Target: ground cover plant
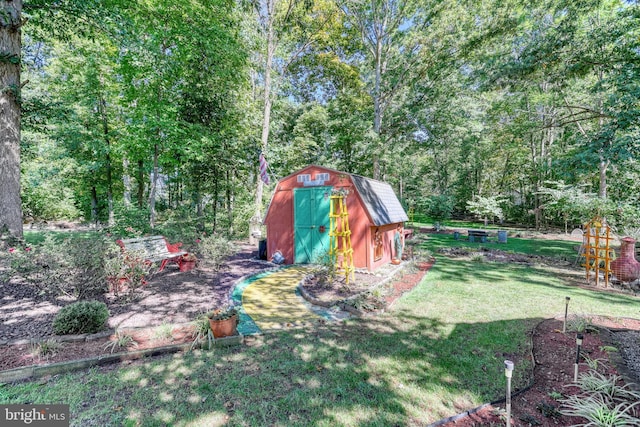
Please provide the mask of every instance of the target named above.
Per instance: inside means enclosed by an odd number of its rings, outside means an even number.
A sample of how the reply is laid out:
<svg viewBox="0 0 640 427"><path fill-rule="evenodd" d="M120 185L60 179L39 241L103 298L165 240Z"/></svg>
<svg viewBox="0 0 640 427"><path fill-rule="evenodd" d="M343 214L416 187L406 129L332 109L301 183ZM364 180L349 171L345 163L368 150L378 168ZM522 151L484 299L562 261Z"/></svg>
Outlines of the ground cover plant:
<svg viewBox="0 0 640 427"><path fill-rule="evenodd" d="M437 255L437 262L420 286L397 302L392 311L377 317L278 333L248 339L247 346L181 354L113 369L85 371L22 384L6 385L0 388L0 400L4 402L51 402L70 403L75 425L319 425L423 425L495 399L504 392L503 359L517 360L513 387L526 385L531 367L523 360L528 350L528 333L539 320L563 313L565 296L571 297L571 312L617 316L638 317L637 298L616 294L605 294L566 285L554 274L542 268L505 264L464 262Z"/></svg>

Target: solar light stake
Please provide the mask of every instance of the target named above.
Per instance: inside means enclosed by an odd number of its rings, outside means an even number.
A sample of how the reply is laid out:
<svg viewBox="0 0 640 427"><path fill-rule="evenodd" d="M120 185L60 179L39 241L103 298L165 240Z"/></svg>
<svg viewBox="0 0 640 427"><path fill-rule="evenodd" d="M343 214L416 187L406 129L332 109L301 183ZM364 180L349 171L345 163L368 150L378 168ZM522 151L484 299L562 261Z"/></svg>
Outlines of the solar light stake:
<svg viewBox="0 0 640 427"><path fill-rule="evenodd" d="M580 356L581 347L583 339L583 335L581 334L577 334L576 339L577 350L576 355L576 359L574 367L574 382L578 382L578 367Z"/></svg>
<svg viewBox="0 0 640 427"><path fill-rule="evenodd" d="M504 360L505 370L505 375L507 380L506 399L506 412L507 410L506 419L506 427L511 427L511 382L512 374L514 367L514 363L509 360Z"/></svg>
<svg viewBox="0 0 640 427"><path fill-rule="evenodd" d="M568 307L570 299L571 298L567 296L566 298L565 296L565 311L563 327L563 333L566 333L566 328L568 311Z"/></svg>

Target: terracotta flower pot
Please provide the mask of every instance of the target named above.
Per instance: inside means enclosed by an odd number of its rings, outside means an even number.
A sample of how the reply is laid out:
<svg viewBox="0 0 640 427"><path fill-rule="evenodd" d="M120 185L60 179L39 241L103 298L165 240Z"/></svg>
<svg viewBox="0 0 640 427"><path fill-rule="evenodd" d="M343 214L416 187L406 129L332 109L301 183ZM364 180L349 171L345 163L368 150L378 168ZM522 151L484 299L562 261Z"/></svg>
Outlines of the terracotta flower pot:
<svg viewBox="0 0 640 427"><path fill-rule="evenodd" d="M184 261L184 260L179 263L179 271L184 272L190 271L191 270L195 268L196 262L197 261Z"/></svg>
<svg viewBox="0 0 640 427"><path fill-rule="evenodd" d="M209 324L213 334L215 338L219 338L224 337L231 336L235 335L237 324L237 315L233 315L233 316L227 319L219 320L209 319Z"/></svg>

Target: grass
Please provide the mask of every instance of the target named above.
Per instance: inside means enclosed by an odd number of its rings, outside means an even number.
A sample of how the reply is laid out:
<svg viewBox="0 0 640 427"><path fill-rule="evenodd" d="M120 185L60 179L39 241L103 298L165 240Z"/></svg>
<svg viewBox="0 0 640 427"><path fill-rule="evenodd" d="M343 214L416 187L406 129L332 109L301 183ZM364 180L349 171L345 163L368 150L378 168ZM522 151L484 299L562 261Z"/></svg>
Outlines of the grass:
<svg viewBox="0 0 640 427"><path fill-rule="evenodd" d="M427 239L423 244L425 248L435 252L438 248L455 247L463 247L475 249L487 248L492 249L497 249L509 252L543 256L572 261L576 260L577 254L577 247L581 243L573 241L552 240L540 239L527 239L508 236L507 244L497 243L497 237L491 235L487 243L469 242L466 238L466 233L462 234L459 240L455 240L452 234L427 234Z"/></svg>
<svg viewBox="0 0 640 427"><path fill-rule="evenodd" d="M421 227L433 227L435 223L439 223L442 227L447 228L491 229L497 230L498 229L505 229L505 225L497 223L490 222L485 226L482 220L475 221L469 220L457 220L453 219L441 220L436 220L425 215L414 215L413 220L407 223L408 228Z"/></svg>
<svg viewBox="0 0 640 427"><path fill-rule="evenodd" d="M392 311L381 316L300 330L290 330L250 339L246 346L173 355L111 370L94 369L78 373L54 376L46 382L36 381L0 387L0 403L67 403L71 405L72 425L281 426L357 426L424 425L498 398L504 394L503 360L516 360L513 388L525 386L530 367L521 358L528 350L528 333L539 320L563 313L566 295L571 298L570 312L639 318L638 298L615 294L606 294L564 285L557 276L542 269L505 264L464 262L438 257L438 261L421 284L399 301ZM522 242L517 248L542 253L558 253L553 242ZM435 246L439 235L432 235L427 244Z"/></svg>
<svg viewBox="0 0 640 427"><path fill-rule="evenodd" d="M48 235L53 236L56 241L62 241L69 238L78 238L79 236L89 238L98 234L100 234L93 230L85 231L54 230L28 230L24 229L24 239L28 244L35 245L43 243Z"/></svg>

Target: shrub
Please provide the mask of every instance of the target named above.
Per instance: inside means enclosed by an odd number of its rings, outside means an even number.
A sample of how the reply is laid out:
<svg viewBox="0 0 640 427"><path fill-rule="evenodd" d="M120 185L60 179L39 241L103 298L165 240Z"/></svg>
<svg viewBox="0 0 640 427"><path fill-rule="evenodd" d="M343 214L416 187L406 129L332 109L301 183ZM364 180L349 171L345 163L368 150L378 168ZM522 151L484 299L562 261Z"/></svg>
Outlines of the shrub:
<svg viewBox="0 0 640 427"><path fill-rule="evenodd" d="M31 350L30 352L33 357L38 357L38 358L51 356L56 354L63 346L60 342L54 339L48 339L48 340L38 343L31 344Z"/></svg>
<svg viewBox="0 0 640 427"><path fill-rule="evenodd" d="M219 269L223 264L225 259L235 253L234 245L225 238L217 235L211 235L202 238L198 243L198 251L207 263L211 264L214 268Z"/></svg>
<svg viewBox="0 0 640 427"><path fill-rule="evenodd" d="M53 325L54 333L59 335L85 333L94 333L100 331L104 326L109 316L109 313L106 304L98 301L80 301L64 307L59 311L54 320Z"/></svg>
<svg viewBox="0 0 640 427"><path fill-rule="evenodd" d="M152 264L148 263L143 255L135 251L125 251L114 255L105 261L105 272L110 291L117 297L124 295L128 298L132 298L136 291L147 284L146 277L151 272Z"/></svg>
<svg viewBox="0 0 640 427"><path fill-rule="evenodd" d="M429 217L430 217L435 221L441 221L450 219L455 205L455 201L453 197L448 195L434 195L426 198L423 202L423 207Z"/></svg>
<svg viewBox="0 0 640 427"><path fill-rule="evenodd" d="M38 245L30 246L23 245L9 248L10 262L10 275L38 287L43 293L65 294L80 299L85 299L106 291L106 282L105 263L119 254L119 249L116 244L105 236L93 234L88 237L82 236L76 236L63 240L56 239L51 235L47 235L44 241Z"/></svg>
<svg viewBox="0 0 640 427"><path fill-rule="evenodd" d="M110 341L105 344L104 349L106 350L110 349L112 354L117 348L138 347L138 343L135 340L132 335L127 334L117 330L114 339Z"/></svg>

